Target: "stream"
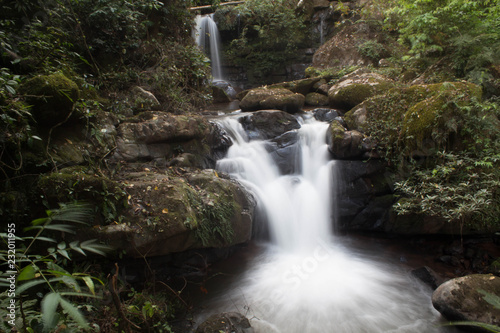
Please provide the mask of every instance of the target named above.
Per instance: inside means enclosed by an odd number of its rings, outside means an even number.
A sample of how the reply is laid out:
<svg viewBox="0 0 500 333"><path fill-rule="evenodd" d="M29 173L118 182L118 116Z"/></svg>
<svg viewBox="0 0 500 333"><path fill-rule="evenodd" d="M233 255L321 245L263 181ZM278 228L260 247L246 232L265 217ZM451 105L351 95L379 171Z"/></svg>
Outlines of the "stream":
<svg viewBox="0 0 500 333"><path fill-rule="evenodd" d="M236 311L245 315L256 332L308 333L325 332L343 333L348 332L456 332L451 328L442 327L442 317L431 305L432 290L418 281L402 266L389 261L368 246L364 247L354 243L345 237L336 236L333 231L336 218L335 205L330 202L342 177L336 171L336 163L330 159L326 142L327 123L317 121L312 117L300 117L301 127L298 131L298 153L292 168L293 174L281 174L273 157L266 148L266 141L249 139L235 115L216 119L231 137L233 144L225 157L217 162L217 169L227 173L240 182L256 196L258 208L268 227L269 240L257 241L248 259L235 263L229 260L227 265L234 266L231 276L223 279L223 286L212 289L202 305L203 310L196 315L195 322L201 322L210 315L215 313Z"/></svg>

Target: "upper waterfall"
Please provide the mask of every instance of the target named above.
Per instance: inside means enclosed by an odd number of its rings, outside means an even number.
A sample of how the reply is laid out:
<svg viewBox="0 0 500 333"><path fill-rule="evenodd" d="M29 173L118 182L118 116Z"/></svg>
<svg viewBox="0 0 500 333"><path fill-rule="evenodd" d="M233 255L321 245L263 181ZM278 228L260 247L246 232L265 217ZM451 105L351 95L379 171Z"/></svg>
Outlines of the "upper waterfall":
<svg viewBox="0 0 500 333"><path fill-rule="evenodd" d="M211 60L211 64L213 81L219 81L223 80L220 57L220 35L216 24L213 18L213 14L203 16L199 15L196 18L195 38L197 43L200 47Z"/></svg>

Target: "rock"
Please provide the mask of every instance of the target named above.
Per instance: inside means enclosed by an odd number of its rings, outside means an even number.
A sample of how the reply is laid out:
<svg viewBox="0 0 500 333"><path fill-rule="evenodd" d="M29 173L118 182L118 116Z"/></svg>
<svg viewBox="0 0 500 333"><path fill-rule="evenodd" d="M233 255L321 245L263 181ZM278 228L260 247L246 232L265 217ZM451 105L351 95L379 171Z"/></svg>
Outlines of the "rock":
<svg viewBox="0 0 500 333"><path fill-rule="evenodd" d="M469 321L473 321L480 322L492 325L500 325L500 309L489 302L498 303L497 299L500 294L500 278L492 275L474 274L450 280L440 285L434 292L432 296L432 304L443 316L450 320Z"/></svg>
<svg viewBox="0 0 500 333"><path fill-rule="evenodd" d="M209 248L223 248L249 241L252 233L252 221L255 202L252 196L238 183L231 180L219 177L218 173L209 169L201 170L173 168L166 173L150 172L127 172L125 182L128 195L128 207L121 211L123 222L106 225L95 231L98 238L131 257L158 256L194 249Z"/></svg>
<svg viewBox="0 0 500 333"><path fill-rule="evenodd" d="M182 153L190 153L196 156L197 161L194 166L206 166L207 162L205 160L210 154L210 149L205 140L211 133L211 124L204 118L200 116L176 116L161 112L155 112L149 111L141 113L137 116L126 120L119 125L117 129L117 146L114 158L116 160L124 160L129 162L151 160L162 158L170 159Z"/></svg>
<svg viewBox="0 0 500 333"><path fill-rule="evenodd" d="M481 98L481 88L475 84L460 82L446 82L437 84L423 85L417 85L406 88L394 88L381 95L375 96L365 101L346 113L345 120L351 130L355 129L370 135L370 124L378 122L388 122L392 124L395 130L392 138L388 136L384 139L395 142L403 138L405 144L408 148L408 154L421 156L427 156L438 146L453 147L455 143L460 141L460 131L452 126L454 118L457 125L463 116L462 112L447 102L453 99L456 103L465 105L470 102L470 98Z"/></svg>
<svg viewBox="0 0 500 333"><path fill-rule="evenodd" d="M339 114L336 110L327 108L317 108L319 109L314 109L312 112L315 118L316 119L320 121L329 122L333 121L335 119L339 116Z"/></svg>
<svg viewBox="0 0 500 333"><path fill-rule="evenodd" d="M291 113L295 113L301 110L305 101L305 97L300 94L291 92L290 90L282 88L257 88L249 91L241 101L240 104L241 111L253 111L269 109L276 109Z"/></svg>
<svg viewBox="0 0 500 333"><path fill-rule="evenodd" d="M328 97L319 93L313 92L312 93L308 93L305 97L305 104L311 106L324 106L329 104L328 99Z"/></svg>
<svg viewBox="0 0 500 333"><path fill-rule="evenodd" d="M367 151L366 149L371 147L368 145L363 145L363 143L365 136L358 131L347 131L338 121L331 121L327 136L328 148L332 155L336 159L357 159L362 157Z"/></svg>
<svg viewBox="0 0 500 333"><path fill-rule="evenodd" d="M236 97L236 92L235 90L228 82L224 81L216 81L211 84L212 88L213 102L216 103L228 103L235 99Z"/></svg>
<svg viewBox="0 0 500 333"><path fill-rule="evenodd" d="M380 56L385 56L390 54L400 46L389 35L377 29L365 22L358 21L353 24L347 24L331 38L318 48L313 57L313 61L312 65L317 68L322 69L337 67L360 66L364 66L377 63L379 59L373 59L363 55L360 51L360 47L361 41L375 41L384 46L384 53Z"/></svg>
<svg viewBox="0 0 500 333"><path fill-rule="evenodd" d="M394 86L394 82L390 79L375 73L367 72L363 68L343 77L340 82L337 83L330 88L328 92L329 105L333 108L339 108L345 110L349 110L361 103L365 100L375 95L380 94Z"/></svg>
<svg viewBox="0 0 500 333"><path fill-rule="evenodd" d="M77 84L61 73L55 73L55 74L35 76L22 84L19 91L26 96L27 102L33 106L31 113L36 120L40 125L52 126L66 120L72 111L74 105L79 98L80 92Z"/></svg>
<svg viewBox="0 0 500 333"><path fill-rule="evenodd" d="M440 285L444 282L444 279L437 274L434 270L427 266L424 266L419 268L411 270L411 274L423 282L434 290Z"/></svg>
<svg viewBox="0 0 500 333"><path fill-rule="evenodd" d="M284 83L279 83L268 86L268 88L274 89L275 88L282 88L292 91L290 92L301 94L305 96L306 95L310 92L311 92L314 85L320 81L320 78L316 77L314 78L308 78L299 80L283 82Z"/></svg>
<svg viewBox="0 0 500 333"><path fill-rule="evenodd" d="M250 138L272 139L294 129L299 129L300 125L295 117L285 112L278 110L265 110L261 111L258 111L240 118L239 120Z"/></svg>
<svg viewBox="0 0 500 333"><path fill-rule="evenodd" d="M300 147L298 143L299 138L297 130L291 130L271 140L267 148L277 165L279 169L282 174L292 174L299 171L294 169L295 164L296 166L295 160L300 153Z"/></svg>
<svg viewBox="0 0 500 333"><path fill-rule="evenodd" d="M139 86L136 86L131 89L131 98L133 102L133 107L136 112L139 112L147 110L158 110L162 107L160 103L154 95L154 94L150 92Z"/></svg>
<svg viewBox="0 0 500 333"><path fill-rule="evenodd" d="M251 326L249 321L246 317L239 313L233 312L224 313L216 314L211 316L206 320L196 329L196 333L252 333L255 331Z"/></svg>

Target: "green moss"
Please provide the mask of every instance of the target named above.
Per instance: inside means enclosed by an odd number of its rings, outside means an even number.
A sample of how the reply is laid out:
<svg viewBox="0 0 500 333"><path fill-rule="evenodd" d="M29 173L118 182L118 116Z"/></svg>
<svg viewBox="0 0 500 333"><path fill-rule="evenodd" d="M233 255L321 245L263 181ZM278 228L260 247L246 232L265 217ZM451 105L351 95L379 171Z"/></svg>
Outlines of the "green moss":
<svg viewBox="0 0 500 333"><path fill-rule="evenodd" d="M355 83L342 88L330 99L330 105L333 107L339 107L348 110L357 105L361 103L365 100L374 95L375 90L372 86L367 84Z"/></svg>
<svg viewBox="0 0 500 333"><path fill-rule="evenodd" d="M61 73L57 73L49 75L40 75L32 78L27 81L21 86L20 91L26 96L27 102L33 106L32 113L35 119L40 123L52 125L65 120L72 110L74 103L78 100L80 93L77 85Z"/></svg>

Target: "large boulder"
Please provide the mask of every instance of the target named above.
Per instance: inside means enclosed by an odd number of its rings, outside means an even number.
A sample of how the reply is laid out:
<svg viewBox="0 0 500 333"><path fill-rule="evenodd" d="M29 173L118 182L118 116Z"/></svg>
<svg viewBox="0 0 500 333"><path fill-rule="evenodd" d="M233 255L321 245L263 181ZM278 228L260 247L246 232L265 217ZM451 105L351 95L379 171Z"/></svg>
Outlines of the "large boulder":
<svg viewBox="0 0 500 333"><path fill-rule="evenodd" d="M116 251L132 257L157 256L204 248L225 248L246 242L251 239L253 214L255 202L252 196L238 183L210 169L201 169L170 168L163 172L153 171L148 168L133 168L125 166L116 176L115 180L81 171L75 167L41 176L38 185L39 191L50 205L54 206L59 202L65 202L76 200L89 203L97 210L93 228L83 228L77 236L81 239L97 238L110 245Z"/></svg>
<svg viewBox="0 0 500 333"><path fill-rule="evenodd" d="M115 160L123 160L128 162L143 161L149 161L161 159L169 160L182 153L188 152L195 156L196 160L193 166L203 167L206 166L205 158L210 155L210 147L206 144L206 139L210 134L212 130L212 126L204 117L191 115L189 116L176 116L161 112L156 112L148 111L126 120L119 125L117 129L116 149L114 157Z"/></svg>
<svg viewBox="0 0 500 333"><path fill-rule="evenodd" d="M74 105L79 98L80 92L77 84L61 73L36 76L26 81L20 88L20 92L26 95L27 102L33 106L32 114L36 121L42 125L51 126L66 121L73 110Z"/></svg>
<svg viewBox="0 0 500 333"><path fill-rule="evenodd" d="M260 111L254 112L239 119L240 122L250 138L255 139L271 139L281 135L289 131L300 128L300 124L295 117L285 112L278 110L264 110Z"/></svg>
<svg viewBox="0 0 500 333"><path fill-rule="evenodd" d="M411 86L406 88L392 88L384 94L375 96L366 100L346 113L345 120L350 130L355 129L370 135L378 123L391 123L394 131L387 133L383 140L395 142L403 137L404 145L408 147L408 151L417 151L421 152L430 151L438 145L446 145L453 148L454 143L448 139L453 138L458 139L461 134L456 127L463 116L449 101L453 100L458 104L464 105L474 98L479 99L482 95L480 86L464 82L446 82L437 84Z"/></svg>
<svg viewBox="0 0 500 333"><path fill-rule="evenodd" d="M310 92L312 93L308 93L305 97L305 104L309 106L324 106L329 104L328 99L328 97L322 94L314 92Z"/></svg>
<svg viewBox="0 0 500 333"><path fill-rule="evenodd" d="M240 107L242 111L253 111L269 109L276 109L291 113L296 113L300 111L304 104L305 100L304 94L294 93L287 89L276 87L278 88L270 88L264 87L250 90L242 99L240 103Z"/></svg>
<svg viewBox="0 0 500 333"><path fill-rule="evenodd" d="M222 178L213 170L194 170L182 174L172 168L168 174L148 172L133 172L128 174L126 180L129 196L129 208L124 214L124 222L103 227L99 233L99 237L132 256L156 256L200 248L215 248L226 247L246 242L251 239L253 212L255 201L237 182Z"/></svg>
<svg viewBox="0 0 500 333"><path fill-rule="evenodd" d="M360 69L350 74L345 76L337 83L330 88L328 92L329 105L333 108L337 108L345 110L349 110L355 106L361 103L365 100L375 95L380 94L394 86L394 82L390 79L379 74L368 72L364 69Z"/></svg>
<svg viewBox="0 0 500 333"><path fill-rule="evenodd" d="M434 292L432 296L432 302L434 307L445 317L450 320L471 321L500 326L500 308L494 305L498 303L498 295L500 295L500 278L492 275L476 274L466 276L450 280L440 285Z"/></svg>

